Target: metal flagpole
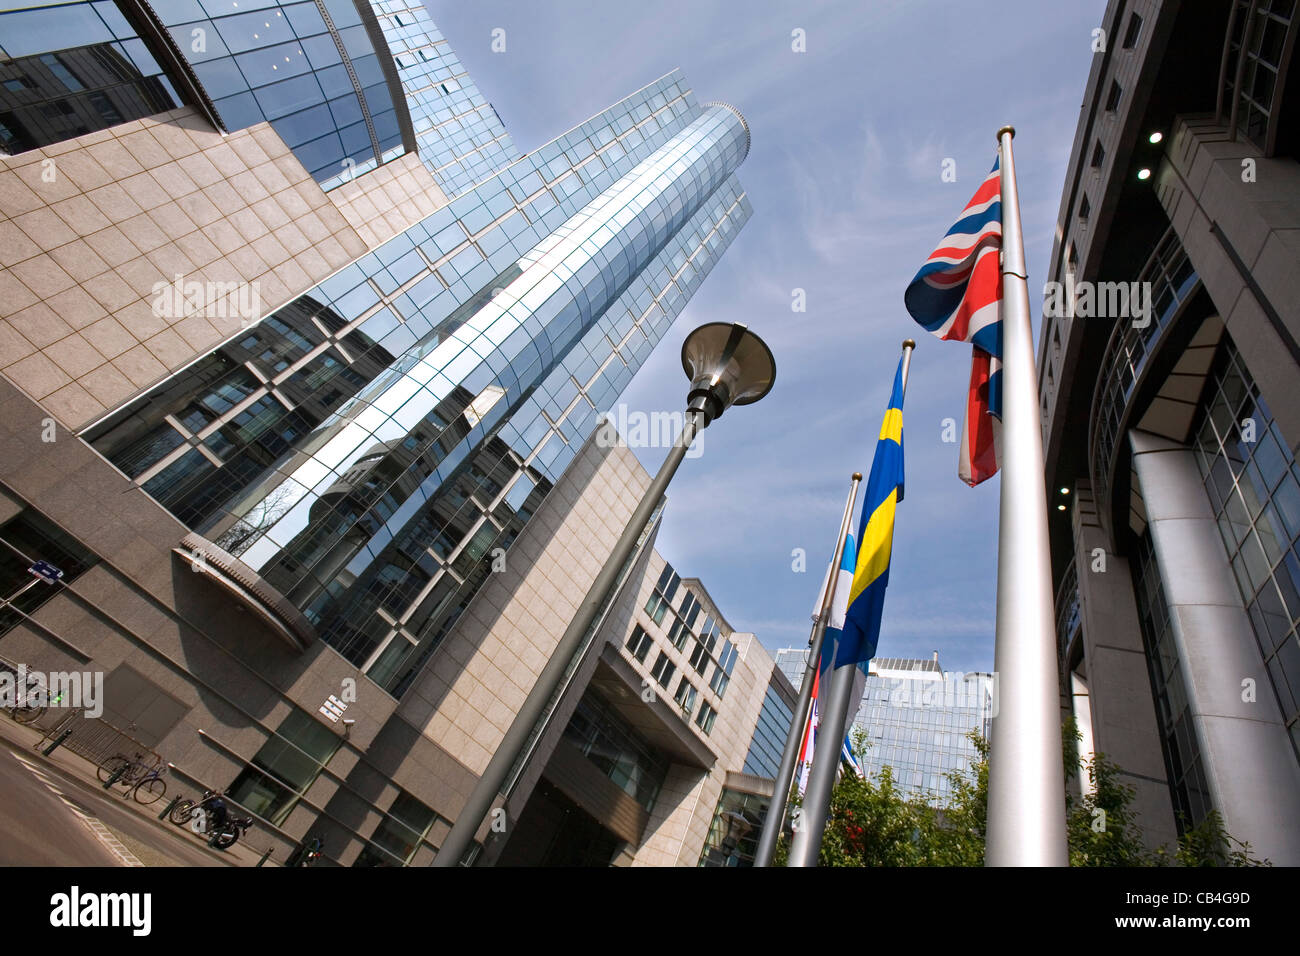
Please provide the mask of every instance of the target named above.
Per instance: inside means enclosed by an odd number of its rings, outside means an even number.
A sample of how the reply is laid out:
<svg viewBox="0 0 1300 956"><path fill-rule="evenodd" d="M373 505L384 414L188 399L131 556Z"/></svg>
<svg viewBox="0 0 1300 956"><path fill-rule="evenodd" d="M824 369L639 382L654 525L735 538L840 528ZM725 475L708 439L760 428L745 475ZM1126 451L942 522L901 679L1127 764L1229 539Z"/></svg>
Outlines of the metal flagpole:
<svg viewBox="0 0 1300 956"><path fill-rule="evenodd" d="M825 633L832 606L846 539L851 525L853 511L862 474L854 472L826 582L823 586L818 615L810 634L808 659L774 787L772 802L765 819L755 855L754 867L769 866L784 823L785 812L793 781L798 754L806 728L815 676L818 670Z"/></svg>
<svg viewBox="0 0 1300 956"><path fill-rule="evenodd" d="M824 682L822 688L825 707L819 711L821 719L799 826L795 832L787 865L793 867L816 867L832 794L851 707L858 665L854 663L835 668L826 675L830 678L828 694ZM905 394L914 342L910 339L903 342L902 389Z"/></svg>
<svg viewBox="0 0 1300 956"><path fill-rule="evenodd" d="M985 863L991 866L1064 866L1068 864L1054 618L1043 457L1027 279L1012 147L1013 127L999 129L1002 226L1002 270L1003 398L999 540L995 659L995 712L991 733Z"/></svg>

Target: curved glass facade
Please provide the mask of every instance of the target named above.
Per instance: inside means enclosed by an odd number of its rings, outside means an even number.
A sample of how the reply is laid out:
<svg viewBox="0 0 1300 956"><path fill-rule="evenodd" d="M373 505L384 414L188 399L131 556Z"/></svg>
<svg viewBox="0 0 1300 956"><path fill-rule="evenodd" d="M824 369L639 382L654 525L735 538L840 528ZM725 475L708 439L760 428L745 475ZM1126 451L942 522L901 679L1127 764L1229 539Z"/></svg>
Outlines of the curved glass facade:
<svg viewBox="0 0 1300 956"><path fill-rule="evenodd" d="M1193 447L1227 552L1295 753L1300 760L1300 633L1296 628L1300 623L1300 468L1235 346L1228 340L1220 348L1202 405Z"/></svg>
<svg viewBox="0 0 1300 956"><path fill-rule="evenodd" d="M297 604L347 656L360 664L376 646L376 637L331 629L331 619L349 602L350 582L372 586L372 572L396 537L445 511L455 502L442 494L472 452L485 446L489 432L530 394L620 293L734 169L745 133L732 113L718 109L704 114L575 216L481 286L462 308L441 320L383 374L301 444L301 453L205 531ZM360 464L368 464L365 494L356 492ZM483 553L499 535L481 524ZM463 489L489 503L497 495ZM253 513L264 519L253 529L244 518ZM478 464L484 477L495 469Z"/></svg>
<svg viewBox="0 0 1300 956"><path fill-rule="evenodd" d="M494 108L487 102L419 0L370 0L392 53L411 115L418 155L448 197L458 196L521 157Z"/></svg>
<svg viewBox="0 0 1300 956"><path fill-rule="evenodd" d="M1122 438L1121 428L1136 386L1163 336L1173 325L1173 318L1199 285L1199 278L1171 225L1160 240L1137 279L1138 285L1151 284L1152 313L1142 327L1126 322L1119 324L1111 335L1101 365L1102 375L1094 395L1090 427L1090 456L1091 478L1099 503L1108 503L1110 474L1117 442Z"/></svg>
<svg viewBox="0 0 1300 956"><path fill-rule="evenodd" d="M380 57L388 57L388 50L376 50L362 17L374 18L365 0L308 0L294 3L269 0L151 0L151 5L196 74L227 130L236 130L267 120L317 182L326 182L391 159L404 152L399 111L406 112L405 102L388 84Z"/></svg>
<svg viewBox="0 0 1300 956"><path fill-rule="evenodd" d="M242 560L304 612L322 637L388 690L400 694L475 595L498 549L508 548L606 409L623 389L749 215L749 204L733 174L747 142L742 120L728 109L701 110L678 75L671 74L497 174L83 434L95 447L193 529Z"/></svg>

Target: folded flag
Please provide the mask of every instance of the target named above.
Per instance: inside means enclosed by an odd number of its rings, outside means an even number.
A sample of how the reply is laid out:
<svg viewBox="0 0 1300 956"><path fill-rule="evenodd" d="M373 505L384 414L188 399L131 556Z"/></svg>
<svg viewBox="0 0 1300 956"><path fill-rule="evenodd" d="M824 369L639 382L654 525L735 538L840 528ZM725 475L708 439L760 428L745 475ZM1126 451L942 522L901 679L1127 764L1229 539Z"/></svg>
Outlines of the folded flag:
<svg viewBox="0 0 1300 956"><path fill-rule="evenodd" d="M905 308L917 323L941 339L968 342L972 345L971 375L967 394L958 473L972 487L996 474L1000 455L1002 327L1000 316L1001 286L1001 218L1000 165L997 160L957 220L908 286L904 295Z"/></svg>
<svg viewBox="0 0 1300 956"><path fill-rule="evenodd" d="M844 624L855 565L856 553L854 539L851 534L846 536L827 625L828 630L841 631ZM817 602L812 611L811 619L815 623L821 611L821 602L832 572L828 565L827 575L817 595ZM823 647L833 643L833 639L828 638Z"/></svg>
<svg viewBox="0 0 1300 956"><path fill-rule="evenodd" d="M857 539L857 555L843 631L836 655L835 667L868 662L874 655L878 641L885 589L888 583L896 505L904 497L903 420L903 365L900 359L888 408L883 420L865 494Z"/></svg>
<svg viewBox="0 0 1300 956"><path fill-rule="evenodd" d="M861 778L865 778L866 775L864 770L853 750L850 736L847 732L842 746L841 755L841 761L844 764Z"/></svg>
<svg viewBox="0 0 1300 956"><path fill-rule="evenodd" d="M812 758L815 751L815 743L816 731L819 721L818 716L818 694L820 673L814 675L814 681L808 717L805 727L803 740L798 759L799 772L798 777L798 789L801 796L805 793L808 784L811 768Z"/></svg>

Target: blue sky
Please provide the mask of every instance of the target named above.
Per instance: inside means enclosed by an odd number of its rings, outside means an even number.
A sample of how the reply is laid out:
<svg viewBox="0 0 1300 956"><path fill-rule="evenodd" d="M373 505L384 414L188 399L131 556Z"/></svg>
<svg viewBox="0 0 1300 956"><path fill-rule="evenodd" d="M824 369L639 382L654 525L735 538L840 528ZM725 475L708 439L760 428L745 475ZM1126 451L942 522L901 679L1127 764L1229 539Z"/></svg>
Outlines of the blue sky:
<svg viewBox="0 0 1300 956"><path fill-rule="evenodd" d="M903 338L917 339L905 410L907 494L899 510L879 656L927 656L935 649L948 670L992 670L999 478L970 490L956 478L957 446L940 441L945 417L960 421L970 348L925 335L902 309L903 290L993 163L997 127L1013 124L1032 301L1045 279L1065 173L1104 0L1063 3L1022 0L838 3L659 1L652 4L563 0L449 2L426 0L432 16L523 152L537 147L677 66L703 101L720 99L739 107L752 129L753 147L739 174L755 213L620 400L632 411L680 409L685 399L679 348L688 331L706 321L743 321L769 342L778 363L777 386L760 404L730 410L705 433L702 457L687 460L672 485L658 549L683 575L701 578L735 629L755 632L769 649L803 645L853 470L867 473ZM662 460L664 449L637 452L652 472ZM807 312L790 310L795 288L806 290ZM957 182L941 181L942 162L955 160ZM806 31L806 53L791 50L794 29ZM807 572L791 570L796 547L807 553ZM505 29L506 51L490 49L495 28Z"/></svg>

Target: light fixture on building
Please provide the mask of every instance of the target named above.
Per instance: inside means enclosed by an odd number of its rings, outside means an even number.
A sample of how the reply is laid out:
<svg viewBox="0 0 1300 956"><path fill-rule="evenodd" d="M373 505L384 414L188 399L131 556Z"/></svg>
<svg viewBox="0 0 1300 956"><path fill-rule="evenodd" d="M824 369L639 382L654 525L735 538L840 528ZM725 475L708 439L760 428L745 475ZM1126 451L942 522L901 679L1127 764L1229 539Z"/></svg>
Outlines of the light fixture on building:
<svg viewBox="0 0 1300 956"><path fill-rule="evenodd" d="M1163 139L1163 133L1158 130L1151 133L1149 137L1149 142L1152 144L1159 144Z"/></svg>
<svg viewBox="0 0 1300 956"><path fill-rule="evenodd" d="M1063 504L1058 504L1057 509L1059 511L1065 511L1066 509L1066 505L1062 503Z"/></svg>
<svg viewBox="0 0 1300 956"><path fill-rule="evenodd" d="M1070 489L1067 487L1061 487L1059 492L1063 495L1067 495L1070 493Z"/></svg>
<svg viewBox="0 0 1300 956"><path fill-rule="evenodd" d="M687 336L681 351L682 366L690 382L684 426L663 464L650 484L550 658L516 715L445 838L433 866L456 867L470 848L475 835L528 742L530 734L564 680L567 663L575 658L609 594L696 435L733 405L754 404L771 390L776 376L775 362L769 347L743 324L718 322L702 325ZM607 421L598 428L614 429ZM612 440L604 448L618 444Z"/></svg>
<svg viewBox="0 0 1300 956"><path fill-rule="evenodd" d="M1143 167L1137 173L1137 179L1144 181L1150 177L1151 173L1151 169Z"/></svg>

